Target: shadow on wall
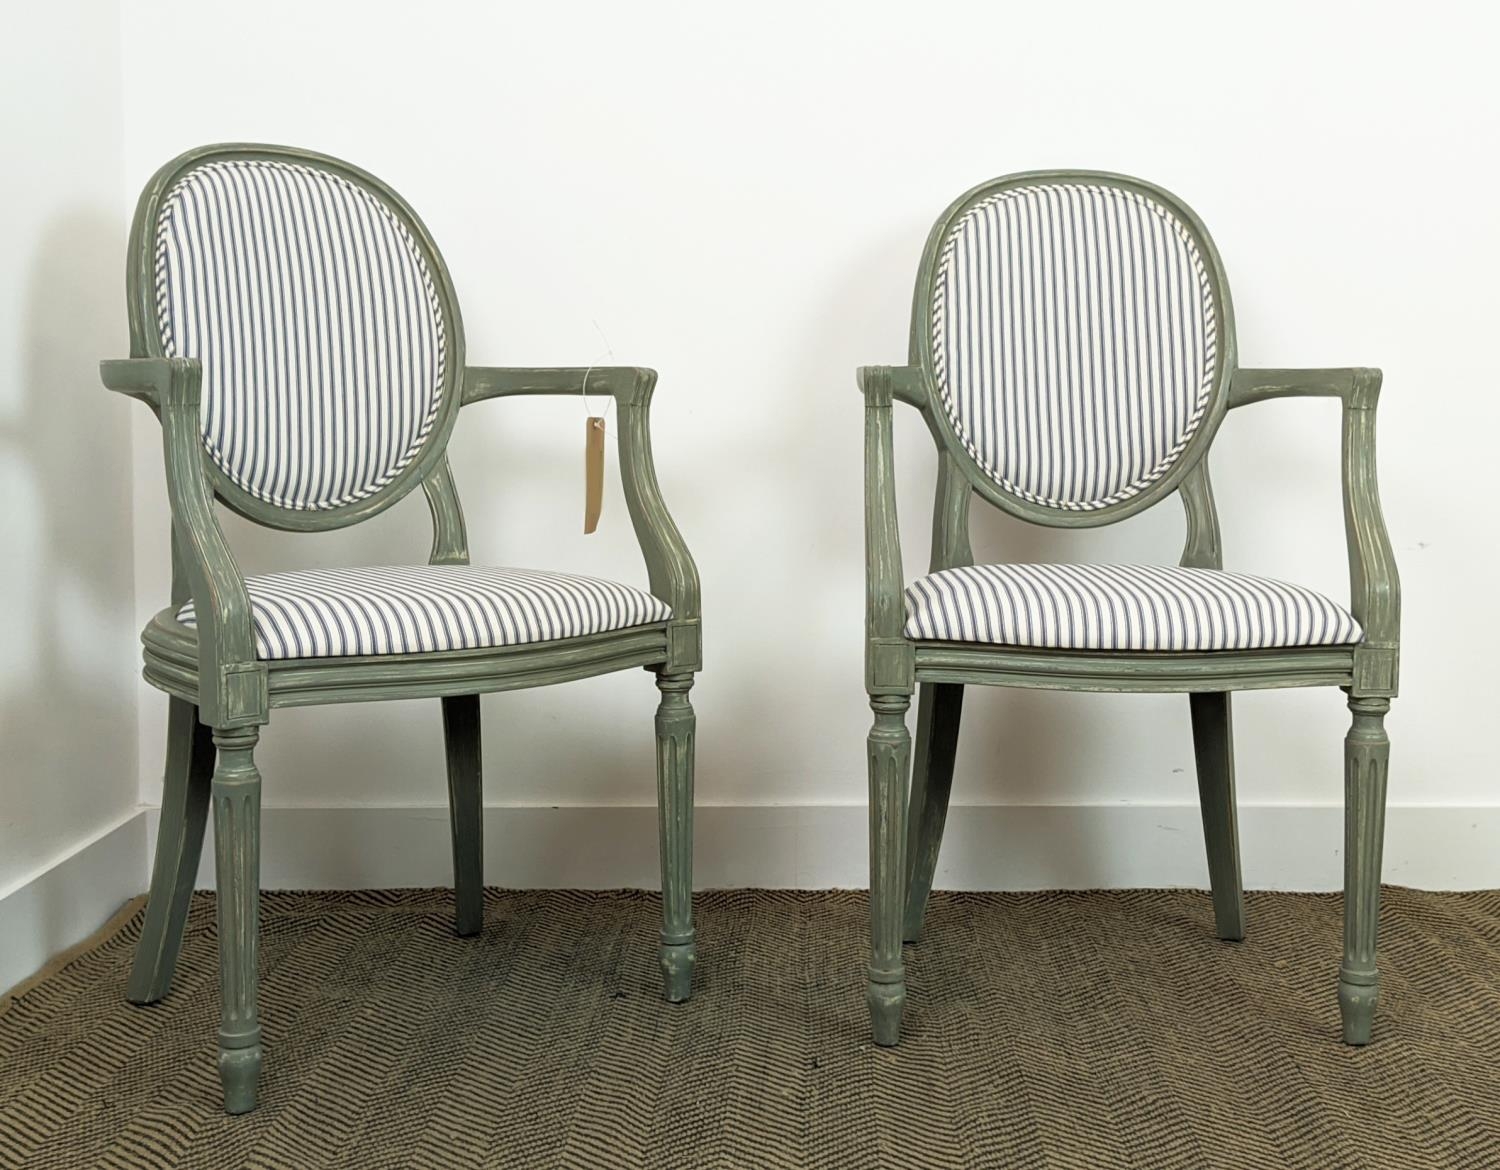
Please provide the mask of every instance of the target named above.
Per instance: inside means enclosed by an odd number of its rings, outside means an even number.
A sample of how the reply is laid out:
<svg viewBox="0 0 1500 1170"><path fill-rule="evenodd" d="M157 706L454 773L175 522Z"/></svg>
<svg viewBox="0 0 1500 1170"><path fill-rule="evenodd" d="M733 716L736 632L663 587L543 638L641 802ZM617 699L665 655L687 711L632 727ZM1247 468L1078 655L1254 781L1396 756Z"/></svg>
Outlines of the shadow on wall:
<svg viewBox="0 0 1500 1170"><path fill-rule="evenodd" d="M98 382L97 363L101 356L124 351L121 317L120 282L115 262L123 253L124 228L117 218L80 210L55 218L32 254L24 295L17 383L0 390L0 527L7 562L0 591L0 738L5 748L0 815L0 886L35 867L136 803L135 702L129 403L108 396Z"/></svg>

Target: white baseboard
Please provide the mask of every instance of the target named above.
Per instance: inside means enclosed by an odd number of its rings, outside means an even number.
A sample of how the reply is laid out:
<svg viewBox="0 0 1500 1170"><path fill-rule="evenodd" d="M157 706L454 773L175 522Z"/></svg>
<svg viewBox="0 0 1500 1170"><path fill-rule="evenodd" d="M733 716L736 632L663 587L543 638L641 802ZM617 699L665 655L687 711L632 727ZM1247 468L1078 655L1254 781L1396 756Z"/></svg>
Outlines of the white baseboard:
<svg viewBox="0 0 1500 1170"><path fill-rule="evenodd" d="M0 890L0 991L13 987L40 969L55 955L93 934L128 900L145 890L149 877L147 810L137 809L112 822L39 871ZM150 821L153 833L158 810L152 808Z"/></svg>
<svg viewBox="0 0 1500 1170"><path fill-rule="evenodd" d="M954 806L936 878L939 888L1026 890L1059 888L1206 887L1207 875L1196 805ZM451 883L448 813L443 806L267 807L262 818L262 885L266 889L432 887ZM0 891L0 990L16 984L102 925L126 900L146 890L159 819L158 808L130 812L37 873ZM699 888L861 888L867 883L867 825L863 806L703 806L696 811L695 885ZM488 884L523 888L658 888L656 811L650 806L495 806L485 809L485 879ZM1389 883L1432 889L1500 888L1500 806L1407 806L1389 808L1383 877ZM1245 885L1256 890L1335 890L1341 888L1342 810L1336 806L1248 805L1239 810ZM213 888L211 825L198 880L199 888Z"/></svg>
<svg viewBox="0 0 1500 1170"><path fill-rule="evenodd" d="M1025 890L1058 888L1207 887L1207 874L1198 808L1172 805L955 806L951 812L936 884L941 888ZM263 814L262 883L264 888L431 887L451 883L448 813L444 806L268 807ZM655 808L647 806L495 806L485 809L485 881L491 885L538 888L659 888ZM695 885L699 888L859 888L867 883L867 825L863 806L699 806L696 818ZM1433 889L1500 888L1500 806L1394 806L1388 812L1383 878L1390 883ZM1247 888L1280 890L1341 889L1343 814L1338 806L1247 805L1240 809L1241 852ZM203 889L213 884L211 843L198 876ZM154 849L157 811L148 809L148 836Z"/></svg>

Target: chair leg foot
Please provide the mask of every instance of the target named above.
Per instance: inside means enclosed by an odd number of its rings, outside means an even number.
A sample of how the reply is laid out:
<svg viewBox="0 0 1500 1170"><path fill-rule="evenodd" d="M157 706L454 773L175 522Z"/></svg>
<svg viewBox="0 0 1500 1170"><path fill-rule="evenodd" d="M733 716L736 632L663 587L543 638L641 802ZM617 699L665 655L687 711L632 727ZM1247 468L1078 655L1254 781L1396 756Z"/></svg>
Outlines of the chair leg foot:
<svg viewBox="0 0 1500 1170"><path fill-rule="evenodd" d="M1372 1038L1373 1023L1378 995L1378 982L1365 984L1348 982L1341 977L1338 989L1343 1041L1346 1045L1361 1046L1369 1044Z"/></svg>
<svg viewBox="0 0 1500 1170"><path fill-rule="evenodd" d="M262 1058L261 1044L257 1043L248 1047L230 1048L221 1047L219 1053L219 1071L224 1097L225 1112L233 1116L248 1113L256 1108L258 1096L258 1084Z"/></svg>
<svg viewBox="0 0 1500 1170"><path fill-rule="evenodd" d="M696 960L696 942L689 942L684 944L661 944L659 948L659 961L664 980L665 999L672 1003L687 1002L691 998L693 970Z"/></svg>
<svg viewBox="0 0 1500 1170"><path fill-rule="evenodd" d="M867 1002L870 1010L873 1038L876 1045L884 1047L893 1047L899 1044L906 993L904 980L896 983L881 983L871 980L867 990Z"/></svg>

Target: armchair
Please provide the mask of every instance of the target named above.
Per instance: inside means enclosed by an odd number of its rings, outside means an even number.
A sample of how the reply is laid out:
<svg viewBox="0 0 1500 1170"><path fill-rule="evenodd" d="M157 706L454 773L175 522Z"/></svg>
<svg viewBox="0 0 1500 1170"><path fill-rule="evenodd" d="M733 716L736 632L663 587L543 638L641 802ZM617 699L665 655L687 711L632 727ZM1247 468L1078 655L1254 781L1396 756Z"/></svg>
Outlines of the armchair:
<svg viewBox="0 0 1500 1170"><path fill-rule="evenodd" d="M659 491L652 455L648 413L657 375L648 369L502 369L466 367L462 322L448 272L426 229L402 199L373 176L335 159L288 147L230 144L195 149L163 166L144 191L132 226L127 279L132 358L101 363L104 385L146 403L161 421L172 526L172 596L143 632L145 679L170 695L163 811L147 912L126 995L135 1003L151 1003L169 992L200 852L210 796L214 806L221 990L219 1068L228 1112L254 1109L262 1055L256 997L260 776L253 759L260 729L277 707L421 697L441 699L451 808L458 935L478 933L482 914L480 694L557 683L629 668L652 670L661 694L656 720L663 898L659 956L668 1001L688 999L696 950L691 910L692 803L695 719L688 695L700 665L699 575ZM460 501L445 451L461 406L524 394L576 394L587 388L615 396L624 494L647 567L650 591L576 574L472 567ZM357 523L387 508L420 484L431 509L435 538L426 564L243 575L216 519L215 501L262 525L289 531L322 531Z"/></svg>
<svg viewBox="0 0 1500 1170"><path fill-rule="evenodd" d="M897 1044L906 993L902 942L919 940L946 817L966 685L1188 694L1217 933L1226 940L1244 937L1229 697L1235 689L1340 686L1353 716L1346 744L1344 956L1337 983L1344 1041L1358 1046L1370 1041L1378 981L1375 949L1389 741L1383 723L1397 689L1400 584L1375 485L1375 412L1382 376L1373 369L1239 370L1229 289L1213 242L1189 208L1160 188L1123 176L1090 172L1033 172L996 179L967 192L942 214L927 240L915 291L908 366L860 369L865 408L866 686L874 716L869 742L872 951L867 995L876 1043ZM1339 397L1343 402L1342 477L1351 589L1348 609L1302 586L1224 571L1206 454L1226 409L1298 394ZM973 496L1034 524L1091 528L1125 518L1174 494L1181 497L1188 524L1179 566L974 565L967 532ZM897 399L921 410L940 453L929 575L904 583L896 517L891 412ZM919 695L914 769L906 716L913 692Z"/></svg>

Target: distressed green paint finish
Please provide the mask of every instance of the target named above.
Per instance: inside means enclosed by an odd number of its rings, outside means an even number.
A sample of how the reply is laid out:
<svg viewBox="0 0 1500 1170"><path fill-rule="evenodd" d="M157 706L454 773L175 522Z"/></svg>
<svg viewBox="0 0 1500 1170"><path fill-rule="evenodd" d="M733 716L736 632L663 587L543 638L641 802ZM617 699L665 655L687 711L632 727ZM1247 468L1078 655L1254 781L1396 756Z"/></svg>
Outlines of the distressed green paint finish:
<svg viewBox="0 0 1500 1170"><path fill-rule="evenodd" d="M1222 569L1222 554L1219 523L1207 463L1204 459L1184 476L1180 491L1185 513L1186 538L1180 564L1185 567L1212 569Z"/></svg>
<svg viewBox="0 0 1500 1170"><path fill-rule="evenodd" d="M227 1110L242 1113L255 1105L261 1055L255 991L260 779L252 758L259 727L280 707L417 698L442 699L454 848L456 930L471 935L482 925L482 820L479 694L563 683L619 670L644 668L656 673L663 694L657 722L662 820L663 924L660 943L666 998L675 1002L689 998L695 949L691 909L694 718L687 694L701 665L700 577L662 497L654 466L649 415L657 374L642 368L499 369L465 367L462 319L446 266L421 221L396 193L374 177L337 159L287 147L228 143L194 150L167 164L146 186L132 224L127 280L132 357L100 363L104 385L146 404L160 419L172 531L172 601L143 631L144 677L171 697L166 785L150 902L127 994L135 1002L151 1002L167 994L180 945L211 792L215 811L221 974L220 1068ZM416 455L390 483L360 501L329 510L298 511L267 504L238 489L205 455L200 433L201 368L196 360L165 356L154 322L154 227L163 198L179 177L193 165L230 159L282 160L327 171L377 195L406 226L432 274L445 322L447 354L439 417ZM216 500L259 524L290 531L319 531L354 524L381 512L420 484L433 518L432 564L468 564L468 537L446 446L462 407L495 398L541 394L578 396L584 391L616 398L619 460L625 499L654 594L672 606L670 621L563 641L443 653L258 662L247 587L215 514ZM197 627L184 627L174 615L189 598L196 603Z"/></svg>
<svg viewBox="0 0 1500 1170"><path fill-rule="evenodd" d="M943 642L923 642L914 647L917 677L922 681L947 681L1060 690L1132 693L1183 693L1330 685L1353 686L1355 656L1353 647L1173 653L1151 652L1057 651Z"/></svg>
<svg viewBox="0 0 1500 1170"><path fill-rule="evenodd" d="M1339 976L1339 995L1344 1041L1355 1046L1370 1043L1378 988L1378 973L1375 960L1379 905L1379 879L1383 842L1389 747L1383 721L1390 706L1389 698L1353 697L1348 701L1353 720L1345 742L1345 798L1346 802L1344 954Z"/></svg>
<svg viewBox="0 0 1500 1170"><path fill-rule="evenodd" d="M1072 691L1188 693L1217 929L1224 938L1241 938L1244 926L1235 808L1230 692L1241 690L1334 685L1348 692L1355 717L1348 748L1345 960L1339 983L1346 1041L1368 1041L1375 994L1374 952L1387 751L1382 718L1398 688L1400 583L1379 500L1376 475L1375 415L1382 375L1374 369L1240 370L1228 284L1214 244L1189 208L1160 188L1123 176L1077 170L1014 174L976 187L944 211L928 238L915 287L908 365L862 367L857 377L865 402L866 684L877 719L870 736L872 956L870 1006L877 1043L895 1043L902 997L903 975L889 944L893 905L905 905L905 938L918 939L944 823L965 685L989 685ZM964 448L941 405L934 376L928 315L941 246L951 228L974 204L1004 189L1040 181L1104 183L1140 193L1166 206L1188 227L1204 258L1220 330L1220 368L1203 422L1167 475L1134 497L1095 511L1071 512L1036 505L998 488ZM1351 609L1365 633L1357 646L1186 653L1069 651L907 640L892 444L892 403L899 401L921 410L940 455L930 562L932 571L971 563L967 511L974 495L1021 519L1051 527L1094 527L1131 516L1176 492L1186 512L1183 566L1222 568L1221 536L1206 456L1225 411L1276 397L1335 396L1343 403L1341 479L1350 568ZM920 688L917 758L912 777L910 832L892 836L890 800L906 784L906 749L893 721ZM904 887L893 892L891 873L904 871Z"/></svg>
<svg viewBox="0 0 1500 1170"><path fill-rule="evenodd" d="M466 528L456 486L448 461L445 456L431 474L422 481L432 518L434 535L428 562L435 565L442 564L464 565L469 563Z"/></svg>
<svg viewBox="0 0 1500 1170"><path fill-rule="evenodd" d="M870 702L874 717L867 744L869 781L871 882L870 899L872 950L868 973L867 998L876 1045L897 1045L906 993L902 948L907 879L905 857L908 796L906 788L910 767L910 738L905 719L910 700L906 694L872 695Z"/></svg>
<svg viewBox="0 0 1500 1170"><path fill-rule="evenodd" d="M497 692L554 684L635 667L660 669L669 657L666 622L566 640L484 649L436 652L415 656L355 656L333 659L287 659L266 663L269 708ZM146 681L169 693L191 698L198 689L193 630L176 622L174 609L159 612L142 634Z"/></svg>
<svg viewBox="0 0 1500 1170"><path fill-rule="evenodd" d="M692 883L694 775L696 717L689 699L692 674L658 674L657 683L661 696L655 722L657 745L658 799L663 922L660 932L659 957L668 999L675 1003L689 999L696 956L696 944L692 913Z"/></svg>
<svg viewBox="0 0 1500 1170"><path fill-rule="evenodd" d="M238 1114L254 1109L262 1059L261 1036L257 1004L258 976L258 915L261 779L253 758L259 730L253 727L215 731L213 738L218 754L212 782L215 829L218 946L221 978L221 1012L218 1038L220 1074L227 1113Z"/></svg>

